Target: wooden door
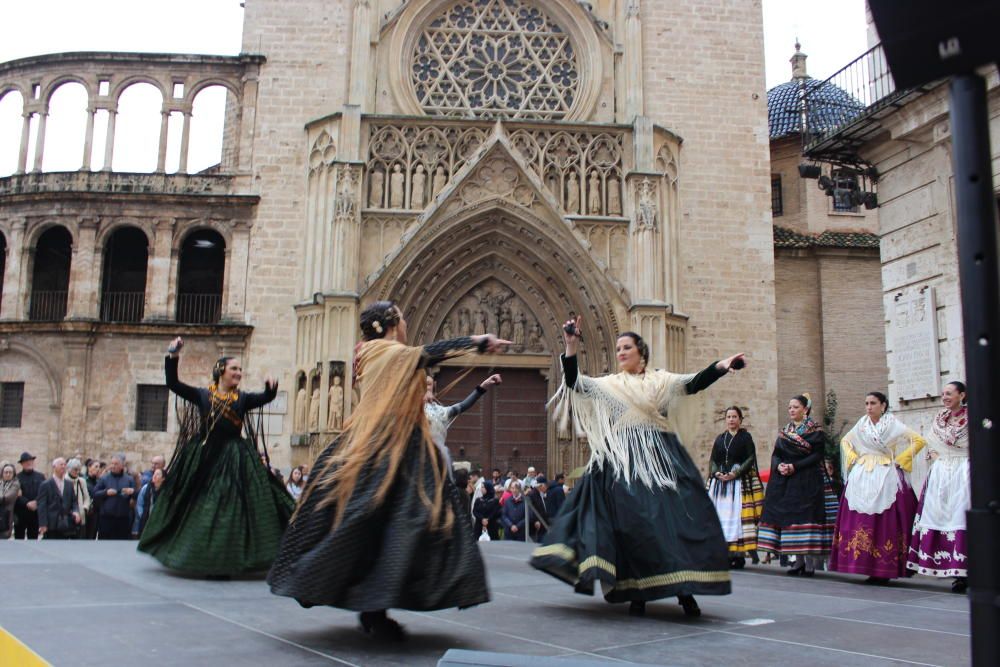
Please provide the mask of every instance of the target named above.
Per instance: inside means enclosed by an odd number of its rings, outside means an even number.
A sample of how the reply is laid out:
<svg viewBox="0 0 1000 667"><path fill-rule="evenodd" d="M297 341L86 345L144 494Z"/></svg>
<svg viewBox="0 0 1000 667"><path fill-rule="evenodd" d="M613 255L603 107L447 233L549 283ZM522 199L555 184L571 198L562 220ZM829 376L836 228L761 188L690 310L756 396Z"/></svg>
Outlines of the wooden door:
<svg viewBox="0 0 1000 667"><path fill-rule="evenodd" d="M492 369L502 375L503 383L490 389L473 408L457 418L448 431L447 443L454 460L470 462L488 472L493 468L512 469L523 475L529 466L535 466L539 471L545 470L547 450L547 419L545 405L547 398L547 383L537 369ZM475 368L446 393L442 394L466 369L446 366L436 377L440 401L446 406L461 401L491 372L489 368Z"/></svg>

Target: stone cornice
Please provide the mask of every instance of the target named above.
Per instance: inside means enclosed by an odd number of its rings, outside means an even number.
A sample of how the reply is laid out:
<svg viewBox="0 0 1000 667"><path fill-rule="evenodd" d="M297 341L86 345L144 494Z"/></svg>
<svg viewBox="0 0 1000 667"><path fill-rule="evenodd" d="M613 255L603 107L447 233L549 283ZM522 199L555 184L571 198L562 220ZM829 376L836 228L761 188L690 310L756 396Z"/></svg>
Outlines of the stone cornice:
<svg viewBox="0 0 1000 667"><path fill-rule="evenodd" d="M113 323L88 320L64 320L55 322L11 321L0 321L0 336L18 334L103 335L124 335L140 337L168 337L172 336L230 338L247 339L255 328L251 325L222 323L213 325L180 324L172 321L128 323Z"/></svg>

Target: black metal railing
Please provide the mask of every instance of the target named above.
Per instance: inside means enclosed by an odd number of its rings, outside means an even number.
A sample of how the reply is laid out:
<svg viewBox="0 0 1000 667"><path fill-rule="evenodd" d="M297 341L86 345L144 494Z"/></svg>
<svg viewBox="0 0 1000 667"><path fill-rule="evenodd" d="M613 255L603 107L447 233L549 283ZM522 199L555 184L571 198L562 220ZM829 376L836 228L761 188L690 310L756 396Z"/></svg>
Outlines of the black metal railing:
<svg viewBox="0 0 1000 667"><path fill-rule="evenodd" d="M180 323L193 324L214 324L219 322L221 318L222 295L218 293L199 294L195 293L180 293L177 298L176 321Z"/></svg>
<svg viewBox="0 0 1000 667"><path fill-rule="evenodd" d="M46 291L32 290L29 309L29 321L58 321L64 319L67 313L68 297L68 291Z"/></svg>
<svg viewBox="0 0 1000 667"><path fill-rule="evenodd" d="M874 47L822 82L812 83L806 86L802 98L805 109L808 126L806 133L810 141L816 141L835 132L844 126L884 105L897 91L881 44ZM828 83L847 94L840 96Z"/></svg>
<svg viewBox="0 0 1000 667"><path fill-rule="evenodd" d="M143 320L145 296L145 292L103 292L101 300L101 320L105 322L138 322Z"/></svg>

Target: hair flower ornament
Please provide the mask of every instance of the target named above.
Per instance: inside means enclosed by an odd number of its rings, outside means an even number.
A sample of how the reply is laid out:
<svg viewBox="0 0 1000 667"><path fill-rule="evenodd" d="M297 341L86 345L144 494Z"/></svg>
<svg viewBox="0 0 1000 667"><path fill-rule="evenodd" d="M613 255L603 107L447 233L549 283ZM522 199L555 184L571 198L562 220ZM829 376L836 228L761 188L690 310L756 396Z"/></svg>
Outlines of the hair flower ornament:
<svg viewBox="0 0 1000 667"><path fill-rule="evenodd" d="M373 330L380 334L383 333L383 328L381 323L377 320L376 320L372 322L372 326Z"/></svg>

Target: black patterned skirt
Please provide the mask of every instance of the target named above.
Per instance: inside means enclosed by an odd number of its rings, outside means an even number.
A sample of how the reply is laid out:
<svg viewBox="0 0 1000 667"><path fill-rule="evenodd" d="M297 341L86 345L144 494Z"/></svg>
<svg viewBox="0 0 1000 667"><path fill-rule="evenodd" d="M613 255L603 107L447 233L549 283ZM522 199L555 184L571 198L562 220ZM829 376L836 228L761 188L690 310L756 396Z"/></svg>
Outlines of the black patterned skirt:
<svg viewBox="0 0 1000 667"><path fill-rule="evenodd" d="M394 608L423 611L472 606L489 601L484 565L475 540L467 525L468 511L461 509L458 490L446 476L444 500L452 506L456 519L450 531L431 531L428 527L430 512L418 495L417 485L422 485L427 496L434 499L434 476L430 461L421 455L419 433L412 435L394 484L383 502L377 508L372 501L385 474L385 465L364 468L338 527L333 531L335 506L317 507L329 491L305 489L305 502L284 535L279 553L267 578L273 594L294 598L305 606L326 605L360 612ZM314 477L309 480L309 487L323 482L319 474L339 443L330 444L313 465Z"/></svg>
<svg viewBox="0 0 1000 667"><path fill-rule="evenodd" d="M731 592L727 546L717 514L695 465L673 433L661 433L661 444L676 466L677 490L663 488L651 489L638 481L627 483L606 470L592 468L582 476L569 494L546 537L544 545L536 549L531 560L532 566L571 584L578 593L593 595L594 582L601 582L607 602L646 601L684 594L724 595Z"/></svg>

